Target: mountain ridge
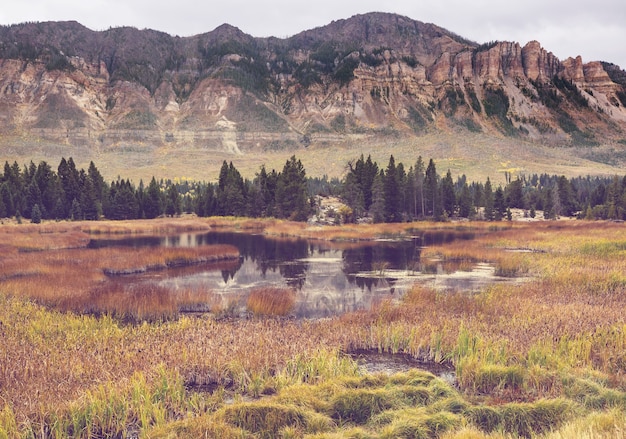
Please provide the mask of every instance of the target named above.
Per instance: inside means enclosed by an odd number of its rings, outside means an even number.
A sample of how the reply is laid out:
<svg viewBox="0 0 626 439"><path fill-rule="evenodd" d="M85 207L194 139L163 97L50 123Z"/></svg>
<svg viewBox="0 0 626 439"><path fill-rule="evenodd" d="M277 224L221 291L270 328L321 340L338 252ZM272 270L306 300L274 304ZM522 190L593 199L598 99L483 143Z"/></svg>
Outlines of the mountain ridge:
<svg viewBox="0 0 626 439"><path fill-rule="evenodd" d="M462 138L470 133L544 145L622 150L626 137L626 72L616 65L604 62L584 63L580 57L560 60L534 40L523 46L515 42L475 43L440 27L394 14L375 12L344 19L285 38L255 38L226 23L209 32L189 37L171 36L163 32L124 27L95 32L75 21L32 23L0 27L0 152L19 141L27 145L51 144L54 148L96 153L137 149L149 153L155 149L195 148L215 155L236 157L349 143L403 138L409 141L429 133L448 133Z"/></svg>

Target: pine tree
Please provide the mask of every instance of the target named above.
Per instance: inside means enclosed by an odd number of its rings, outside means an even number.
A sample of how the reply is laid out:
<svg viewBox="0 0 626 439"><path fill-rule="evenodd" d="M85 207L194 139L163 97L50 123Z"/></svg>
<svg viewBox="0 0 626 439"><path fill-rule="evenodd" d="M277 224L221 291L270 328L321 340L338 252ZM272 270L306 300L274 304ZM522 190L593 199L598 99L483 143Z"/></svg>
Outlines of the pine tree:
<svg viewBox="0 0 626 439"><path fill-rule="evenodd" d="M516 180L511 182L506 186L505 191L505 198L509 207L524 209L523 185L521 180L518 177Z"/></svg>
<svg viewBox="0 0 626 439"><path fill-rule="evenodd" d="M244 180L239 172L234 166L232 162L228 165L224 162L221 169L218 183L217 196L220 215L228 215L241 216L245 214L246 204Z"/></svg>
<svg viewBox="0 0 626 439"><path fill-rule="evenodd" d="M362 216L365 209L363 193L358 183L356 175L353 173L348 173L345 178L342 188L342 199L352 210L357 217Z"/></svg>
<svg viewBox="0 0 626 439"><path fill-rule="evenodd" d="M90 220L98 220L102 213L102 208L101 203L97 195L97 192L94 183L89 175L85 175L80 196L80 204L82 208L83 219Z"/></svg>
<svg viewBox="0 0 626 439"><path fill-rule="evenodd" d="M416 162L414 170L415 178L415 185L416 189L415 194L415 206L416 210L415 213L415 217L425 217L424 185L425 175L425 167L421 156L419 156Z"/></svg>
<svg viewBox="0 0 626 439"><path fill-rule="evenodd" d="M424 183L424 194L426 209L426 213L436 218L440 217L440 206L438 177L434 161L430 158L428 166L426 169Z"/></svg>
<svg viewBox="0 0 626 439"><path fill-rule="evenodd" d="M82 208L79 201L75 198L72 202L69 214L70 219L73 221L78 221L84 219L83 216Z"/></svg>
<svg viewBox="0 0 626 439"><path fill-rule="evenodd" d="M166 192L166 204L165 213L169 216L181 215L180 214L182 210L180 195L177 188L175 184L170 184Z"/></svg>
<svg viewBox="0 0 626 439"><path fill-rule="evenodd" d="M450 218L455 212L456 197L454 189L454 183L452 179L451 171L449 169L446 174L445 178L442 179L441 188L442 206L445 213Z"/></svg>
<svg viewBox="0 0 626 439"><path fill-rule="evenodd" d="M393 155L391 155L387 166L383 183L384 187L385 215L385 221L390 223L397 222L401 222L402 218L400 210L401 192L399 178Z"/></svg>
<svg viewBox="0 0 626 439"><path fill-rule="evenodd" d="M32 218L32 210L35 205L42 206L42 199L41 192L34 177L33 177L27 189L27 195L26 199L27 201L26 206L26 210L24 214L27 218ZM40 214L42 214L41 209L39 206Z"/></svg>
<svg viewBox="0 0 626 439"><path fill-rule="evenodd" d="M405 187L404 192L405 204L403 210L407 215L410 220L414 220L417 216L417 208L416 204L417 200L417 194L415 172L413 168L414 167L410 167L405 180L404 187Z"/></svg>
<svg viewBox="0 0 626 439"><path fill-rule="evenodd" d="M554 208L554 204L553 197L554 191L551 189L547 189L545 192L545 199L543 207L543 213L544 219L555 219L556 217Z"/></svg>
<svg viewBox="0 0 626 439"><path fill-rule="evenodd" d="M57 170L64 196L65 201L64 202L66 216L72 216L69 214L74 199L79 200L80 198L80 177L72 158L70 157L67 161L63 158L62 158Z"/></svg>
<svg viewBox="0 0 626 439"><path fill-rule="evenodd" d="M300 160L298 160L293 155L285 164L283 170L279 175L275 193L276 205L280 217L298 221L306 221L310 212L310 206L308 198L306 175L304 168Z"/></svg>
<svg viewBox="0 0 626 439"><path fill-rule="evenodd" d="M15 209L9 181L6 181L0 185L0 200L1 198L5 209L5 216L10 217L15 216Z"/></svg>
<svg viewBox="0 0 626 439"><path fill-rule="evenodd" d="M213 184L207 184L203 186L196 189L196 191L198 194L195 201L195 211L198 216L202 217L206 217L211 216L216 214L217 207L216 206L217 203L214 192L215 190Z"/></svg>
<svg viewBox="0 0 626 439"><path fill-rule="evenodd" d="M157 218L163 211L163 204L161 190L159 186L156 181L155 177L153 176L148 186L145 196L143 200L143 210L145 218L150 219Z"/></svg>
<svg viewBox="0 0 626 439"><path fill-rule="evenodd" d="M506 213L506 208L507 208L505 203L504 192L501 186L498 186L494 193L494 220L501 221Z"/></svg>
<svg viewBox="0 0 626 439"><path fill-rule="evenodd" d="M494 197L490 180L491 179L487 178L483 191L484 209L484 219L488 221L494 221Z"/></svg>
<svg viewBox="0 0 626 439"><path fill-rule="evenodd" d="M383 169L381 170L374 180L372 191L372 204L369 211L371 216L374 223L380 223L385 221L385 202L384 179L385 178Z"/></svg>
<svg viewBox="0 0 626 439"><path fill-rule="evenodd" d="M557 216L565 215L567 216L571 216L577 211L577 205L571 184L565 176L560 176L557 181L556 188L556 193L557 197L552 198L558 198L558 203L554 203L557 210L555 212ZM616 187L618 192L621 192L621 185L618 179Z"/></svg>
<svg viewBox="0 0 626 439"><path fill-rule="evenodd" d="M121 220L134 219L138 218L139 210L139 204L134 189L129 181L122 180L116 183L116 189L111 191L113 198L111 201L111 207L110 218L112 219Z"/></svg>
<svg viewBox="0 0 626 439"><path fill-rule="evenodd" d="M473 209L471 192L467 183L462 186L461 192L459 196L459 216L465 218L473 218L472 209Z"/></svg>
<svg viewBox="0 0 626 439"><path fill-rule="evenodd" d="M0 218L4 218L7 217L7 210L5 204L3 200L3 197L0 196Z"/></svg>
<svg viewBox="0 0 626 439"><path fill-rule="evenodd" d="M40 224L42 219L42 214L38 204L35 204L32 209L31 214L31 223L36 224Z"/></svg>

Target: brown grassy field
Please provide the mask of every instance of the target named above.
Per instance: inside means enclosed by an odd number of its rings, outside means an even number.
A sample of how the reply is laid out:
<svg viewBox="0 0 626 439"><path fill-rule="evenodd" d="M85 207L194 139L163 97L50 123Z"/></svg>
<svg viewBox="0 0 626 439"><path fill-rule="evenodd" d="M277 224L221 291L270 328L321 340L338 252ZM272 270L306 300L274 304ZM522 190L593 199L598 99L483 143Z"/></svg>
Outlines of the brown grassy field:
<svg viewBox="0 0 626 439"><path fill-rule="evenodd" d="M444 293L417 286L398 302L382 301L376 308L321 321L306 321L261 317L247 319L217 318L209 314L128 325L111 313L88 315L39 305L89 290L104 277L98 271L116 262L113 254L92 265L87 249L72 249L85 240L80 224L24 226L2 236L0 300L0 437L61 437L128 436L138 433L145 437L304 437L315 438L362 437L381 438L404 437L484 438L542 437L619 438L626 428L626 227L622 224L602 222L547 222L528 224L463 224L478 231L475 239L425 248L423 258L494 262L508 276L523 274L533 279L519 284L497 284L474 294ZM362 349L406 355L455 365L457 387L422 371L396 375L364 375L344 353ZM415 224L380 228L383 233L405 233L430 227L455 229L456 224ZM269 233L308 234L306 226L271 222L266 223ZM346 239L341 227L314 231L327 239ZM150 290L139 294L151 306L162 306ZM124 267L137 267L137 261L123 254ZM39 242L38 235L47 235L37 247L23 243ZM364 237L377 234L365 226ZM233 219L235 227L251 223ZM62 256L74 250L79 257Z"/></svg>
<svg viewBox="0 0 626 439"><path fill-rule="evenodd" d="M348 162L356 160L362 154L369 155L383 167L387 165L390 155L394 155L396 163L402 162L407 170L414 164L420 154L425 161L432 158L443 175L450 168L454 177L466 174L470 181L485 181L488 176L494 184L505 184L504 171L513 175L539 173L562 175L569 177L584 175L623 175L623 168L584 159L590 148L561 148L527 142L520 139L464 132L448 132L438 131L411 138L347 136L344 141L332 143L315 143L306 148L301 147L275 151L243 148L242 155L190 146L165 147L157 148L145 145L129 150L118 149L98 150L91 147L69 149L66 145L48 145L44 143L22 143L18 139L0 155L0 163L17 161L19 165L45 160L55 168L62 158L72 156L78 167L87 169L90 161L94 162L107 181L113 181L119 176L132 179L137 185L142 178L145 184L153 177L175 180L217 181L222 161L232 162L245 178L252 179L263 164L269 170L281 171L286 161L295 154L302 162L309 177L340 177L345 174ZM610 146L594 147L595 151L610 151Z"/></svg>

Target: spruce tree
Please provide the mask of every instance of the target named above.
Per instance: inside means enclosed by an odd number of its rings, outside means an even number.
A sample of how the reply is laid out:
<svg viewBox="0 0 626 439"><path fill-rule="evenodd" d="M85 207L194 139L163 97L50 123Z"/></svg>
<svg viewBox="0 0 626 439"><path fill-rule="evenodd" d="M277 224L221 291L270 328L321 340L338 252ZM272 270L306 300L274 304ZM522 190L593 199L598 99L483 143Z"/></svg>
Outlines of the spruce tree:
<svg viewBox="0 0 626 439"><path fill-rule="evenodd" d="M489 177L488 177L484 186L483 192L484 212L484 219L488 221L494 221L494 197L491 184Z"/></svg>
<svg viewBox="0 0 626 439"><path fill-rule="evenodd" d="M372 188L372 203L369 211L371 216L374 223L381 223L385 221L385 199L384 180L385 176L383 170L381 170L374 180Z"/></svg>
<svg viewBox="0 0 626 439"><path fill-rule="evenodd" d="M472 196L468 185L465 183L462 187L461 192L459 196L459 216L465 218L472 218L473 214L472 213L473 206L472 201Z"/></svg>
<svg viewBox="0 0 626 439"><path fill-rule="evenodd" d="M31 223L36 224L40 224L42 219L42 214L38 204L35 204L32 209L31 214Z"/></svg>
<svg viewBox="0 0 626 439"><path fill-rule="evenodd" d="M450 217L454 214L455 210L456 201L456 197L454 189L454 183L452 179L451 171L448 170L445 177L442 179L441 190L442 206L443 210L448 217Z"/></svg>
<svg viewBox="0 0 626 439"><path fill-rule="evenodd" d="M393 155L391 155L386 170L383 182L384 186L385 216L385 221L390 223L395 222L400 222L402 218L400 210L401 200L400 185L398 173Z"/></svg>
<svg viewBox="0 0 626 439"><path fill-rule="evenodd" d="M425 175L425 166L421 156L419 156L416 162L414 170L416 191L415 192L415 206L416 210L415 213L415 217L425 217L424 185Z"/></svg>
<svg viewBox="0 0 626 439"><path fill-rule="evenodd" d="M157 183L155 177L153 176L148 186L145 196L143 200L143 211L146 219L152 219L158 217L163 211L163 205L161 189Z"/></svg>
<svg viewBox="0 0 626 439"><path fill-rule="evenodd" d="M276 204L280 217L287 218L297 221L306 221L311 210L308 198L306 175L304 168L300 160L298 160L293 155L285 164L283 171L279 174L276 189Z"/></svg>
<svg viewBox="0 0 626 439"><path fill-rule="evenodd" d="M504 192L501 186L498 186L494 193L494 220L501 221L506 213L506 207L504 195Z"/></svg>
<svg viewBox="0 0 626 439"><path fill-rule="evenodd" d="M426 210L426 214L438 218L440 213L439 187L438 182L438 177L434 161L431 158L425 172L424 187L424 194Z"/></svg>
<svg viewBox="0 0 626 439"><path fill-rule="evenodd" d="M182 210L180 194L179 195L178 189L175 184L170 184L166 192L166 206L165 213L169 216L173 216L180 215Z"/></svg>

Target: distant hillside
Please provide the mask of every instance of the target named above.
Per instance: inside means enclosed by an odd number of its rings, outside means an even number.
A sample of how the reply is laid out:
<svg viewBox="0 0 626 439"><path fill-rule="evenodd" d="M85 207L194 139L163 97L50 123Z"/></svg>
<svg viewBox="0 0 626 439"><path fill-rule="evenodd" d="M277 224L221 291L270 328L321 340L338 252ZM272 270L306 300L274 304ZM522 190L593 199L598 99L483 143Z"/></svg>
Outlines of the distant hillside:
<svg viewBox="0 0 626 439"><path fill-rule="evenodd" d="M0 27L0 153L3 158L34 151L41 155L146 152L146 160L154 160L154 150L201 150L220 157L255 155L317 147L378 141L406 142L439 133L458 138L477 135L549 146L570 146L601 149L576 154L608 164L622 164L626 135L626 72L617 66L602 62L583 63L580 57L560 60L533 41L523 47L514 42L474 43L440 27L393 14L373 13L342 20L283 39L252 37L227 24L208 33L187 38L175 37L156 31L121 27L95 33L76 22L31 23Z"/></svg>

